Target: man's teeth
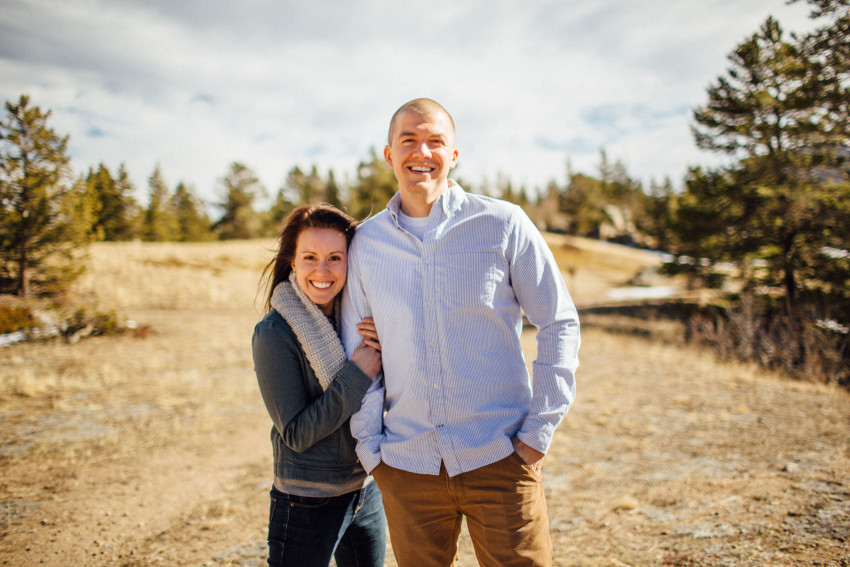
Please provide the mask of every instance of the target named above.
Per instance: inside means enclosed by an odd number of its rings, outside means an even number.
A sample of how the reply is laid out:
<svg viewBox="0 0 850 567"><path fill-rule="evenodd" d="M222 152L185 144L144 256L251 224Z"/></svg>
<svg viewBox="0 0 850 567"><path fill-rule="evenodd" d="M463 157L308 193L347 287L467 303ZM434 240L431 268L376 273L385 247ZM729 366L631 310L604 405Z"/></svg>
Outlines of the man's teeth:
<svg viewBox="0 0 850 567"><path fill-rule="evenodd" d="M431 170L431 168L425 167L419 167L415 166L410 168L413 169L411 170L418 172L430 172Z"/></svg>
<svg viewBox="0 0 850 567"><path fill-rule="evenodd" d="M313 281L312 284L314 286L321 289L326 289L330 287L331 287L332 283L330 282L319 282Z"/></svg>

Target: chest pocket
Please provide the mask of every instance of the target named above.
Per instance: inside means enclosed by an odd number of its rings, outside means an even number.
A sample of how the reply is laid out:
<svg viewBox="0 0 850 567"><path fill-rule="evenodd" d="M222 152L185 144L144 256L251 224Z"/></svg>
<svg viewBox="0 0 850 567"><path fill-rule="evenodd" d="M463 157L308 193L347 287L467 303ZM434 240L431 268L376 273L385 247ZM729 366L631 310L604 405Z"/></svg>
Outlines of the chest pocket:
<svg viewBox="0 0 850 567"><path fill-rule="evenodd" d="M497 285L504 276L500 258L497 254L489 252L468 252L449 255L445 265L438 270L438 282L443 300L453 307L460 308L493 303Z"/></svg>

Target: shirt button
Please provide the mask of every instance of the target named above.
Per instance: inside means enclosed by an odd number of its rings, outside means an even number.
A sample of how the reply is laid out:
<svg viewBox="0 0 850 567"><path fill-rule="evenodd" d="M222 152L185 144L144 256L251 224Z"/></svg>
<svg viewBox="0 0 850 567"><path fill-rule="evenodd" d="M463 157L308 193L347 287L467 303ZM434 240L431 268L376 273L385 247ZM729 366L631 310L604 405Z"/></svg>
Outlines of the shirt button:
<svg viewBox="0 0 850 567"><path fill-rule="evenodd" d="M434 383L433 387L435 388L433 389L438 389L440 388L439 384L435 383Z"/></svg>

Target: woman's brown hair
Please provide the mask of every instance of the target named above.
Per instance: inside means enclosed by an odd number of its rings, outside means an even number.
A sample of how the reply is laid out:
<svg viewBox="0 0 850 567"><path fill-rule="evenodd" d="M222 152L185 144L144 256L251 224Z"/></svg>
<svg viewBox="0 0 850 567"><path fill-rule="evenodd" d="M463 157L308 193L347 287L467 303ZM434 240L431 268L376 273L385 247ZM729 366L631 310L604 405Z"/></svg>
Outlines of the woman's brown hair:
<svg viewBox="0 0 850 567"><path fill-rule="evenodd" d="M271 310L271 298L275 288L281 281L287 281L292 270L291 266L295 256L297 240L302 231L309 228L317 228L338 230L344 234L347 246L350 244L356 230L357 222L353 217L326 203L311 205L306 205L295 208L286 219L280 231L276 256L264 269L261 281L268 281L268 291L265 305L267 312Z"/></svg>

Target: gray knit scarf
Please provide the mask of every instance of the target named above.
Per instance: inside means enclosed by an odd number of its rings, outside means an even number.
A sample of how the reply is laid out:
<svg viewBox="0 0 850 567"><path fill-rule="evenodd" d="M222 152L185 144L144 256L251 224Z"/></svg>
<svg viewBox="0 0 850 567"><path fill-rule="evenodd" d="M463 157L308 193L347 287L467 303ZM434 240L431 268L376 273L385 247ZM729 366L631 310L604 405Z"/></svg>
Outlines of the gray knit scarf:
<svg viewBox="0 0 850 567"><path fill-rule="evenodd" d="M324 392L332 382L336 374L347 360L345 352L337 334L327 317L312 300L308 298L298 284L294 270L292 271L288 282L280 282L273 291L270 305L290 324ZM338 296L334 301L334 319L339 325L340 317L340 301Z"/></svg>

